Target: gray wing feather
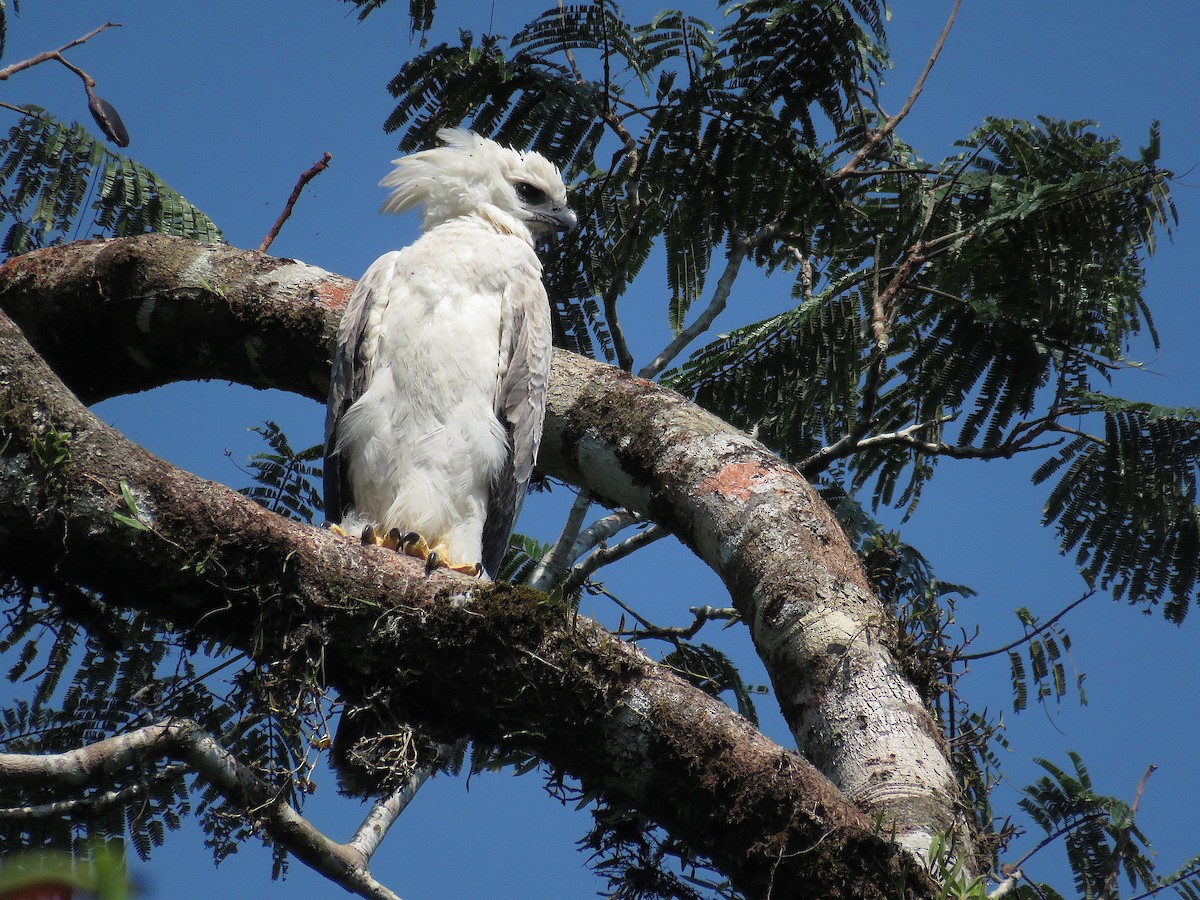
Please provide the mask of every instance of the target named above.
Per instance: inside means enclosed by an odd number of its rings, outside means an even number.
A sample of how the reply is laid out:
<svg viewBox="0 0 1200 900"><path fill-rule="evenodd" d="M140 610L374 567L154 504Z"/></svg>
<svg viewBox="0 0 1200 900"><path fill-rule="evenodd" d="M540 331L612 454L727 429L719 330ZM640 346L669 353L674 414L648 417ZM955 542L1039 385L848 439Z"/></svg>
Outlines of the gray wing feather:
<svg viewBox="0 0 1200 900"><path fill-rule="evenodd" d="M509 452L506 463L491 484L487 515L484 525L482 551L484 569L490 575L497 574L517 518L523 504L541 440L552 351L552 339L548 301L538 272L531 271L513 280L509 287L509 301L512 307L508 340L512 355L497 390L496 414L508 430Z"/></svg>
<svg viewBox="0 0 1200 900"><path fill-rule="evenodd" d="M346 412L364 391L368 372L367 361L364 357L364 334L374 292L368 274L358 284L352 294L339 325L332 369L325 427L323 482L326 521L338 524L355 504L348 476L348 470L337 447L340 424Z"/></svg>

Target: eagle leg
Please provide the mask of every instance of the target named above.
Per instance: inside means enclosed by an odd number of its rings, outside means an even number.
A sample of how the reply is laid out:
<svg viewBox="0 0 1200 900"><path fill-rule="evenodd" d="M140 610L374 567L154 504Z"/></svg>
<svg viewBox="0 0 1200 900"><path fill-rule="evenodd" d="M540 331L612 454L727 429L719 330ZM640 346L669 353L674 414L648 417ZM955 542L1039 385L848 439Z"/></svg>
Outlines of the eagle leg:
<svg viewBox="0 0 1200 900"><path fill-rule="evenodd" d="M477 576L482 572L481 563L469 564L458 564L451 562L444 545L440 544L431 549L424 537L415 532L400 535L397 529L393 530L399 551L424 561L427 576L438 568L446 568L459 573Z"/></svg>

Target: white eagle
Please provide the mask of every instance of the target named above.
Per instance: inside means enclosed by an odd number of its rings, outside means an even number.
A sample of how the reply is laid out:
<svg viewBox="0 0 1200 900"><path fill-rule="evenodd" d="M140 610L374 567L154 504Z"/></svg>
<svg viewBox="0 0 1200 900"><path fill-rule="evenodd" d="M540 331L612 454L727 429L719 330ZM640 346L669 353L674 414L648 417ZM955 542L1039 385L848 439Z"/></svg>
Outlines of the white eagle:
<svg viewBox="0 0 1200 900"><path fill-rule="evenodd" d="M525 495L541 438L552 347L550 311L533 240L538 233L575 227L560 171L541 154L517 152L465 130L445 129L437 133L444 146L402 157L380 185L393 189L381 209L392 214L423 206L422 236L409 247L383 255L367 269L350 298L338 330L326 421L324 482L326 517L343 530L426 560L428 571L440 566L490 577L497 573Z"/></svg>

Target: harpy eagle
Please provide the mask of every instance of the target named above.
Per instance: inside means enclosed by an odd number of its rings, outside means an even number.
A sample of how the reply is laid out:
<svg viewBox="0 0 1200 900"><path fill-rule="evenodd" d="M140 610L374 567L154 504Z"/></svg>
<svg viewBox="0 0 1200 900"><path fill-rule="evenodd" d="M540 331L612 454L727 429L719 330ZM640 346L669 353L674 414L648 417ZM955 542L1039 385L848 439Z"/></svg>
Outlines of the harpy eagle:
<svg viewBox="0 0 1200 900"><path fill-rule="evenodd" d="M446 145L400 158L380 186L393 189L381 209L392 214L423 206L422 236L407 248L385 254L368 268L351 296L338 329L326 420L324 484L326 516L343 530L425 559L429 570L441 566L491 577L497 572L523 501L541 438L552 347L550 313L534 243L535 235L576 225L559 169L538 153L520 153L464 130L442 129L437 136Z"/></svg>

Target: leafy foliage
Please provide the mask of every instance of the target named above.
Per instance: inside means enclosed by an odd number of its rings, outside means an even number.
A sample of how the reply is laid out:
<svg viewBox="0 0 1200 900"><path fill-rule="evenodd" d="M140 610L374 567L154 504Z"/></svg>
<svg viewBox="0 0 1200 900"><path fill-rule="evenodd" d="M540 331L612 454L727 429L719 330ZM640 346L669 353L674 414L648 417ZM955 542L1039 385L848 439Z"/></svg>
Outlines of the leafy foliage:
<svg viewBox="0 0 1200 900"><path fill-rule="evenodd" d="M255 483L238 491L273 512L311 525L316 514L324 509L320 485L322 471L323 445L318 444L298 452L294 450L278 423L267 421L251 429L268 443L271 451L254 454L249 461L250 473Z"/></svg>
<svg viewBox="0 0 1200 900"><path fill-rule="evenodd" d="M595 871L608 880L609 897L621 900L697 900L708 897L735 900L741 896L686 845L657 828L644 816L631 809L615 806L601 799L593 811L595 826L579 843L582 848L591 852L590 864ZM581 803L595 798L587 797Z"/></svg>
<svg viewBox="0 0 1200 900"><path fill-rule="evenodd" d="M1119 798L1096 794L1090 776L1078 753L1070 752L1071 772L1043 759L1035 761L1048 773L1026 789L1019 805L1049 835L1062 835L1079 897L1089 899L1107 895L1105 885L1122 869L1132 887L1140 884L1149 889L1163 884L1153 877L1154 867L1148 842L1134 822L1130 805Z"/></svg>
<svg viewBox="0 0 1200 900"><path fill-rule="evenodd" d="M1055 623L1040 625L1037 618L1025 607L1016 609L1016 615L1026 630L1027 638L1022 648L1028 659L1017 649L1008 649L1014 698L1014 711L1020 712L1027 707L1030 676L1039 702L1043 702L1052 697L1058 702L1069 692L1066 664L1074 665L1070 658L1071 639L1068 633ZM1079 692L1081 705L1086 705L1087 699L1083 688L1084 674L1076 672L1075 685Z"/></svg>
<svg viewBox="0 0 1200 900"><path fill-rule="evenodd" d="M1200 577L1200 512L1197 508L1197 474L1200 469L1200 410L1186 408L1172 409L1082 391L1074 397L1074 412L1102 416L1104 437L1081 435L1072 440L1033 474L1039 484L1062 472L1046 503L1044 522L1055 524L1065 552L1076 550L1076 560L1087 577L1117 595L1151 603L1167 596L1164 612L1173 622L1183 621Z"/></svg>
<svg viewBox="0 0 1200 900"><path fill-rule="evenodd" d="M7 34L8 16L7 4L4 0L0 0L0 57L3 57L7 44ZM19 0L12 0L13 12L19 15L20 9Z"/></svg>
<svg viewBox="0 0 1200 900"><path fill-rule="evenodd" d="M539 561L550 548L548 544L515 532L510 539L510 545L501 564L496 580L516 584L527 583Z"/></svg>
<svg viewBox="0 0 1200 900"><path fill-rule="evenodd" d="M221 241L221 233L212 221L151 171L127 157L112 153L79 124L64 125L31 107L0 144L0 210L11 222L0 246L5 253L13 255L79 237L126 236L155 231L208 242Z"/></svg>
<svg viewBox="0 0 1200 900"><path fill-rule="evenodd" d="M861 105L884 65L882 4L747 1L730 5L721 29L674 11L637 24L603 0L548 10L515 35L508 49L493 35L434 47L405 65L389 86L398 103L385 124L407 151L430 142L437 127L463 121L503 142L539 149L564 165L583 227L551 255L547 268L559 345L632 365L614 325L618 301L655 252L663 254L668 322L679 333L706 292L723 306L743 260L792 274L795 305L716 338L664 378L669 384L748 431L813 476L833 470L852 492L868 491L872 503L913 508L942 457L999 458L1044 448L1065 416L1088 412L1087 398L1142 334L1158 340L1142 294L1145 259L1175 219L1156 123L1144 148L1132 156L1086 121L987 119L944 161L930 165L893 134L869 161L846 162L879 120ZM1120 454L1148 453L1172 429L1190 434L1186 413L1138 426L1128 414L1110 415L1104 443L1073 442L1050 465L1076 462L1050 499L1046 513L1086 574L1122 596L1167 600L1166 614L1177 621L1187 608L1200 560L1189 496L1192 472L1177 449L1172 467L1141 466L1116 487ZM1107 466L1090 465L1098 454L1108 454Z"/></svg>
<svg viewBox="0 0 1200 900"><path fill-rule="evenodd" d="M612 304L645 264L656 241L664 243L671 296L668 313L677 328L705 285L715 252L765 228L780 229L779 216L786 214L786 229L797 231L818 191L821 154L816 148L819 113L838 127L858 128L858 86L873 79L886 58L881 46L882 3L793 2L778 11L759 1L733 5L729 23L721 31L679 12L665 12L640 25L627 21L618 7L606 1L552 8L517 33L507 55L493 36L477 42L464 31L458 45L443 44L408 62L388 87L399 102L385 124L387 131L402 130L401 149L408 151L431 141L436 128L462 120L503 142L533 148L554 158L574 182L572 202L582 226L549 262L547 282L559 306L560 334L577 334L583 322L609 358ZM764 170L787 175L787 184L761 179ZM772 249L762 257L776 264L788 253ZM592 343L577 339L575 347L590 353Z"/></svg>
<svg viewBox="0 0 1200 900"><path fill-rule="evenodd" d="M432 26L436 5L436 0L409 0L409 11L410 27L413 32L425 33ZM362 22L372 13L379 10L388 0L342 0L342 2L354 4L358 9L357 19Z"/></svg>

